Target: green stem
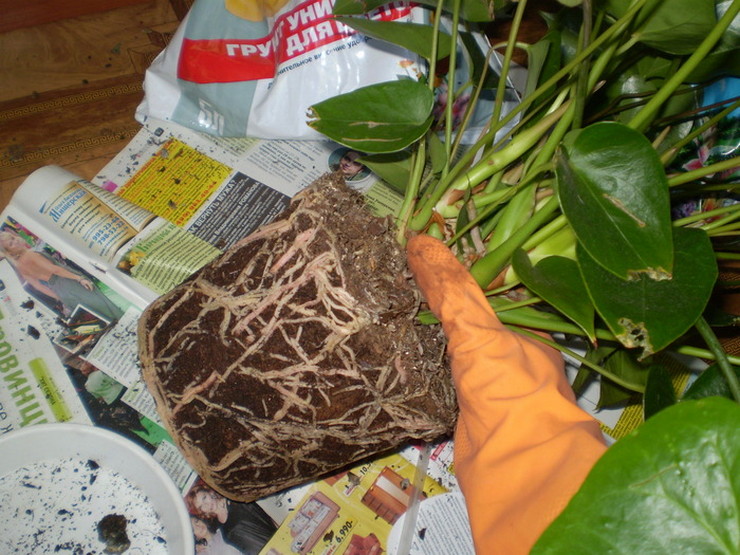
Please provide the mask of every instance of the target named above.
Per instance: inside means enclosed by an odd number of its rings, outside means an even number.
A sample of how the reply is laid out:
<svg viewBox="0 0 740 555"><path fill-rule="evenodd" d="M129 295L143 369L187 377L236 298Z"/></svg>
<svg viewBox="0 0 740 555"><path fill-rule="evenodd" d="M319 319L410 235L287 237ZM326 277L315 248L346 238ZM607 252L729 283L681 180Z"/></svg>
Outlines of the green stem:
<svg viewBox="0 0 740 555"><path fill-rule="evenodd" d="M502 118L470 148L465 153L445 178L439 181L434 191L427 195L410 224L411 229L419 230L424 228L432 214L434 207L447 188L478 154L481 148L490 143L496 135L498 131L520 114L524 112L536 101L558 83L563 78L567 76L594 52L616 36L626 30L633 18L650 0L636 0L624 15L598 37L586 48L533 92L522 100L518 105Z"/></svg>
<svg viewBox="0 0 740 555"><path fill-rule="evenodd" d="M586 337L584 331L575 324L542 316L543 317L532 316L531 312L525 313L520 310L516 311L508 311L500 306L494 306L493 300L489 300L501 322L507 325L539 330L551 333L560 333L582 337ZM716 360L716 354L709 350L689 345L682 345L672 349L672 351L686 356L707 360ZM418 314L419 323L427 325L440 323L438 319L429 311L423 311ZM598 340L619 343L618 339L609 331L597 328L594 335ZM731 364L740 366L740 357L726 354L727 361Z"/></svg>
<svg viewBox="0 0 740 555"><path fill-rule="evenodd" d="M571 104L567 103L543 118L531 127L522 131L503 148L487 155L481 161L452 183L452 188L463 190L479 183L507 166L519 158L537 143L540 139L552 126L560 121Z"/></svg>
<svg viewBox="0 0 740 555"><path fill-rule="evenodd" d="M453 90L457 58L457 49L458 31L461 0L453 0L453 17L451 35L452 48L449 60L447 91L447 103L445 107L445 148L446 160L442 175L445 175L449 169L451 157L453 122L454 116L453 111L456 91ZM435 76L431 75L431 80L433 85Z"/></svg>
<svg viewBox="0 0 740 555"><path fill-rule="evenodd" d="M565 135L573 124L576 111L575 104L570 104L562 116L557 122L542 148L536 157L533 166L538 168L547 164L552 170L555 165L553 158L557 149Z"/></svg>
<svg viewBox="0 0 740 555"><path fill-rule="evenodd" d="M520 0L518 4L512 21L503 61L498 83L493 113L491 120L494 124L499 121L505 100L506 84L508 77L508 71L512 60L518 34L527 4L526 0Z"/></svg>
<svg viewBox="0 0 740 555"><path fill-rule="evenodd" d="M542 302L542 299L538 297L531 297L524 300L519 301L515 301L508 303L504 306L499 306L496 310L497 314L508 311L533 305Z"/></svg>
<svg viewBox="0 0 740 555"><path fill-rule="evenodd" d="M740 230L740 223L736 222L735 224L723 226L706 231L710 237L719 237L736 236Z"/></svg>
<svg viewBox="0 0 740 555"><path fill-rule="evenodd" d="M737 229L739 224L736 221L740 216L740 211L735 211L735 212L716 220L706 224L702 228L705 232L715 231L720 233ZM736 207L740 208L740 205L735 204ZM735 221L735 224L731 223Z"/></svg>
<svg viewBox="0 0 740 555"><path fill-rule="evenodd" d="M530 237L522 246L522 247L526 252L534 248L549 237L566 226L568 224L567 220L562 213L533 234Z"/></svg>
<svg viewBox="0 0 740 555"><path fill-rule="evenodd" d="M585 59L578 69L576 82L574 86L575 94L573 124L576 129L582 127L583 117L588 90L589 72L589 60ZM578 50L581 51L586 48L591 38L592 20L592 11L591 0L583 0L582 5L582 23L579 32Z"/></svg>
<svg viewBox="0 0 740 555"><path fill-rule="evenodd" d="M399 213L397 224L396 238L399 244L403 246L406 244L406 236L409 222L418 193L419 187L424 169L426 153L426 141L420 141L417 146L412 163L412 169L409 181Z"/></svg>
<svg viewBox="0 0 740 555"><path fill-rule="evenodd" d="M727 356L718 339L709 325L703 317L700 317L695 324L696 329L700 333L710 350L714 355L719 368L726 381L729 388L736 402L740 403L740 381L734 371L729 361Z"/></svg>
<svg viewBox="0 0 740 555"><path fill-rule="evenodd" d="M740 204L730 204L732 205L725 206L704 212L699 212L683 218L676 220L672 223L676 226L685 226L689 224L712 218L728 213L731 213L740 210Z"/></svg>
<svg viewBox="0 0 740 555"><path fill-rule="evenodd" d="M512 234L507 241L494 250L488 253L476 262L471 268L471 273L478 283L484 288L496 277L509 261L514 251L523 244L537 229L548 221L553 213L559 206L557 196L551 196L539 210L521 227Z"/></svg>
<svg viewBox="0 0 740 555"><path fill-rule="evenodd" d="M686 79L703 61L723 35L725 31L730 25L735 17L740 11L740 0L734 0L717 24L686 61L661 87L651 99L633 118L627 125L633 129L643 132L649 125L663 105Z"/></svg>
<svg viewBox="0 0 740 555"><path fill-rule="evenodd" d="M695 170L684 172L668 178L668 183L669 187L673 187L694 181L703 177L734 168L740 165L740 155L732 158L711 164Z"/></svg>
<svg viewBox="0 0 740 555"><path fill-rule="evenodd" d="M682 139L673 145L661 155L661 162L667 166L670 162L683 147L688 144L696 138L700 136L707 130L716 124L740 106L740 98L707 120Z"/></svg>
<svg viewBox="0 0 740 555"><path fill-rule="evenodd" d="M583 365L595 371L608 379L625 388L638 393L644 393L645 389L643 385L633 383L625 380L621 377L608 371L604 368L595 364L574 351L560 344L555 341L542 336L526 329L518 328L513 328L513 330L521 334L534 339L549 346L554 348L578 361Z"/></svg>

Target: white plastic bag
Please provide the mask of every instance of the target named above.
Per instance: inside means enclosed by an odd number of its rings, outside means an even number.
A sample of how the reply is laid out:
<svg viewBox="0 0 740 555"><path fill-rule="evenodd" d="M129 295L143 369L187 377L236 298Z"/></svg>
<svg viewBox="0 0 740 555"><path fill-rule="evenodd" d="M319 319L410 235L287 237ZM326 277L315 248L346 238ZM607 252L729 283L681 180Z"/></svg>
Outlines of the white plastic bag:
<svg viewBox="0 0 740 555"><path fill-rule="evenodd" d="M187 127L219 136L294 139L321 139L320 135L306 124L308 107L327 98L376 83L418 74L416 55L386 42L369 38L332 19L333 0L197 0L170 43L147 70L144 83L145 98L137 110L137 119L143 123L148 116L173 121ZM370 13L372 18L389 21L422 21L421 9L399 1Z"/></svg>

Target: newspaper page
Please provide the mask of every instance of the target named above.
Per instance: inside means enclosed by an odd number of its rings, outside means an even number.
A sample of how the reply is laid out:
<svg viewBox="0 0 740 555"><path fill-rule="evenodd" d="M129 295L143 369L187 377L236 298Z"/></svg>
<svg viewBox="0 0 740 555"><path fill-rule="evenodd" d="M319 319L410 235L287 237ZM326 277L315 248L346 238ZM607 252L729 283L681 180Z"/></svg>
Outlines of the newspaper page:
<svg viewBox="0 0 740 555"><path fill-rule="evenodd" d="M316 482L303 491L303 496L261 553L269 555L368 553L396 553L415 487L414 483L418 453L417 447L410 447L399 452L363 462L353 467ZM449 490L428 473L423 479L417 518L411 544L411 553L454 553L464 555L474 553L466 509L459 491Z"/></svg>
<svg viewBox="0 0 740 555"><path fill-rule="evenodd" d="M95 181L122 197L183 228L220 249L227 248L276 216L287 207L293 196L320 176L333 171L341 171L349 185L364 193L371 210L380 217L396 214L402 201L401 196L356 160L360 154L330 141L303 141L263 140L244 138L221 138L201 134L175 124L148 118L147 123L123 151L96 176Z"/></svg>
<svg viewBox="0 0 740 555"><path fill-rule="evenodd" d="M23 379L34 384L35 398L13 372L3 372L7 386L0 397L0 424L8 432L12 427L46 421L75 420L112 429L144 446L169 474L183 493L191 517L199 553L257 553L270 541L313 484L296 487L252 503L235 503L219 495L198 478L160 423L154 401L141 380L137 344L137 324L142 310L160 294L169 290L235 242L271 220L289 205L290 198L313 180L330 171L343 171L349 184L365 193L369 206L380 216L395 214L402 198L355 160L357 154L328 141L300 142L203 137L187 129L165 123L153 129L145 127L91 184L57 167L42 168L29 177L1 217L0 228L26 259L40 257L37 264L18 263L1 244L0 277L6 286L4 322L13 321L14 345L30 345L29 333L48 346L23 355L17 348L13 355L31 359L43 351L49 372L24 371ZM413 474L413 463L399 463L404 476ZM378 533L387 541L392 526L385 524ZM31 270L37 265L47 269L40 279ZM446 490L431 479L430 492Z"/></svg>
<svg viewBox="0 0 740 555"><path fill-rule="evenodd" d="M355 161L354 154L328 141L297 142L214 138L168 123L150 121L129 144L90 184L57 168L46 168L32 175L0 220L0 228L50 263L67 269L82 288L82 301L61 300L59 292L47 291L3 252L0 262L0 333L0 370L5 386L0 392L0 434L17 427L48 421L78 421L110 428L146 447L180 487L191 517L199 553L223 554L244 553L394 553L398 549L406 519L411 484L416 470L418 450L414 445L319 481L283 491L252 503L234 503L215 492L199 479L159 422L153 398L141 381L137 350L137 324L142 308L233 244L279 214L303 187L328 171L347 171L348 183L363 192L377 215L395 215L402 197ZM473 553L466 508L452 469L452 440L433 445L418 513L414 514L411 553ZM609 433L622 417L622 409L600 409L593 388L578 401L601 421ZM393 510L385 513L370 500L384 500Z"/></svg>
<svg viewBox="0 0 740 555"><path fill-rule="evenodd" d="M163 293L169 290L219 254L219 250L151 212L97 185L88 182L58 167L51 166L41 168L30 175L19 188L2 216L2 230L15 235L23 234L25 229L36 236L51 240L84 270L142 309ZM3 235L5 241L12 240L11 236Z"/></svg>
<svg viewBox="0 0 740 555"><path fill-rule="evenodd" d="M0 265L2 342L4 387L0 391L0 433L43 422L80 422L112 429L146 449L163 466L184 493L197 477L160 422L151 397L141 382L136 331L141 310L161 293L169 290L221 252L217 249L169 222L92 183L54 166L39 169L27 178L0 217ZM135 249L142 253L137 269L123 263Z"/></svg>

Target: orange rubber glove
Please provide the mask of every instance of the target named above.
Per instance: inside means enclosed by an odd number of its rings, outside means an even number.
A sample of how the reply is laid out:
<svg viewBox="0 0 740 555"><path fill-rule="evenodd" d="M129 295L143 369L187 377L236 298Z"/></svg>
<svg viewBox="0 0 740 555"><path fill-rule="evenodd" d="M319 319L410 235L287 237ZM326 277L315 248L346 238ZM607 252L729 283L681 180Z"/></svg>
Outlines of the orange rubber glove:
<svg viewBox="0 0 740 555"><path fill-rule="evenodd" d="M410 239L406 248L410 268L431 309L441 322L448 341L447 347L460 410L454 441L455 471L467 505L476 551L485 555L497 553L509 555L528 552L545 529L564 508L606 447L598 422L577 406L574 395L565 375L562 356L554 349L508 329L499 321L477 283L443 243L423 234Z"/></svg>

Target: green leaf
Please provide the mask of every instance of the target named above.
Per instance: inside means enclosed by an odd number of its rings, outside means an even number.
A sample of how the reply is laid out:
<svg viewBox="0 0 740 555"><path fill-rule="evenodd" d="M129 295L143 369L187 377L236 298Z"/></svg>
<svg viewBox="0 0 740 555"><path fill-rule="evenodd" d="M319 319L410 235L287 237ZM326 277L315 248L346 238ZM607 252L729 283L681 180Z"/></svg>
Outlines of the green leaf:
<svg viewBox="0 0 740 555"><path fill-rule="evenodd" d="M629 280L620 279L597 263L579 244L577 248L577 258L587 288L596 310L620 342L629 348L642 347L643 357L662 350L692 327L704 309L711 295L717 276L717 266L710 240L704 231L697 229L674 228L675 258L673 277L668 280L654 280L645 275Z"/></svg>
<svg viewBox="0 0 740 555"><path fill-rule="evenodd" d="M648 372L645 365L636 360L633 353L622 348L607 347L599 347L591 356L598 354L607 355L600 363L609 373L618 377L624 382L633 386L630 390L603 376L600 382L600 395L597 405L598 409L623 403L635 397L635 391L644 390L647 379Z"/></svg>
<svg viewBox="0 0 740 555"><path fill-rule="evenodd" d="M403 194L409 181L411 169L411 153L407 150L398 151L398 152L367 155L358 159L374 173L401 194Z"/></svg>
<svg viewBox="0 0 740 555"><path fill-rule="evenodd" d="M580 327L591 341L595 342L594 317L594 308L587 300L588 294L577 265L573 260L559 256L550 256L543 259L533 266L524 250L518 248L512 258L513 268L525 286L573 321Z"/></svg>
<svg viewBox="0 0 740 555"><path fill-rule="evenodd" d="M599 397L596 408L598 410L611 407L618 405L624 406L624 403L627 402L634 397L635 393L634 392L624 388L612 381L604 378L602 378L599 383Z"/></svg>
<svg viewBox="0 0 740 555"><path fill-rule="evenodd" d="M740 74L740 18L736 17L725 32L719 42L696 69L687 77L686 82L695 83L705 82L711 78L721 74L734 75ZM730 0L717 3L717 12L720 18L731 4Z"/></svg>
<svg viewBox="0 0 740 555"><path fill-rule="evenodd" d="M528 60L528 66L524 97L531 95L537 88L541 84L545 82L560 69L562 56L560 44L561 42L561 33L557 30L551 30L541 39L527 48ZM554 84L550 89L550 91L554 90ZM546 92L543 96L547 96Z"/></svg>
<svg viewBox="0 0 740 555"><path fill-rule="evenodd" d="M613 108L624 106L634 105L640 96L646 97L656 91L674 69L670 61L665 58L643 54L638 59L635 64L622 70L606 83L604 89L604 95ZM617 117L620 122L625 123L630 121L642 106L635 106L629 109L621 111Z"/></svg>
<svg viewBox="0 0 740 555"><path fill-rule="evenodd" d="M392 21L379 21L353 17L339 17L334 19L368 36L401 46L429 60L433 58L432 45L434 34L434 28L430 25ZM437 60L450 56L452 43L450 35L440 30L438 34Z"/></svg>
<svg viewBox="0 0 740 555"><path fill-rule="evenodd" d="M658 155L644 135L621 124L604 121L566 135L556 161L556 187L562 209L582 245L592 258L619 277L624 278L643 273L660 278L669 278L673 263L669 194L666 176Z"/></svg>
<svg viewBox="0 0 740 555"><path fill-rule="evenodd" d="M480 89L493 89L498 86L499 76L490 66L490 62L481 47L474 34L469 32L460 32L459 35L469 59L470 69L470 82L478 84L480 81ZM485 75L481 83L481 77L485 69Z"/></svg>
<svg viewBox="0 0 740 555"><path fill-rule="evenodd" d="M424 84L408 79L404 79L364 87L345 94L332 97L308 108L309 126L340 144L368 153L396 152L403 149L421 138L429 128L432 121L433 93Z"/></svg>
<svg viewBox="0 0 740 555"><path fill-rule="evenodd" d="M358 15L368 13L376 9L389 3L388 0L336 0L333 11L337 15ZM485 0L462 0L461 5L461 16L464 20L474 22L485 22L493 20L493 13L491 5ZM437 6L437 2L433 0L419 0L419 4L425 5L434 8ZM442 5L445 11L451 12L454 4L452 0L448 0Z"/></svg>
<svg viewBox="0 0 740 555"><path fill-rule="evenodd" d="M646 420L660 411L676 403L676 394L673 385L671 375L665 367L659 364L655 364L650 367L647 379L643 400L643 409L644 419Z"/></svg>
<svg viewBox="0 0 740 555"><path fill-rule="evenodd" d="M687 389L681 399L684 400L699 399L712 396L719 396L732 399L732 394L726 380L717 364L714 364L705 369ZM736 366L732 366L735 373L740 379L740 367Z"/></svg>
<svg viewBox="0 0 740 555"><path fill-rule="evenodd" d="M447 154L444 143L442 141L436 133L429 133L427 140L427 145L429 149L429 157L431 165L431 171L435 174L440 173L446 166L448 162Z"/></svg>
<svg viewBox="0 0 740 555"><path fill-rule="evenodd" d="M667 53L678 55L690 55L716 24L715 0L655 0L644 7L639 15L640 27L635 32L636 38L642 43ZM629 3L622 0L609 0L607 9L616 16L621 17L629 7Z"/></svg>
<svg viewBox="0 0 740 555"><path fill-rule="evenodd" d="M665 409L609 448L596 464L577 493L562 513L542 535L532 550L532 555L566 553L570 555L604 553L631 555L649 553L736 553L740 540L740 426L740 405L720 397L697 401L687 401Z"/></svg>
<svg viewBox="0 0 740 555"><path fill-rule="evenodd" d="M576 376L571 384L571 386L577 396L581 396L597 374L592 370L584 365L581 365L578 369Z"/></svg>

